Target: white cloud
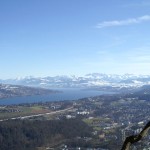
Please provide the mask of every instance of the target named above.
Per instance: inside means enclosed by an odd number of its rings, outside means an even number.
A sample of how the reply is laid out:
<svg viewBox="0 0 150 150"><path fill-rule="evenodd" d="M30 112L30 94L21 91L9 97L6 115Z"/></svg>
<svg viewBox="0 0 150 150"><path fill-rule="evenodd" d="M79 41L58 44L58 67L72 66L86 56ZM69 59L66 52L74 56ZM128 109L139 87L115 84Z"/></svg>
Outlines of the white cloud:
<svg viewBox="0 0 150 150"><path fill-rule="evenodd" d="M106 21L100 23L95 27L99 28L102 28L116 26L123 26L127 25L140 23L143 22L150 21L150 15L145 15L140 17L134 18L132 18L124 20L120 20Z"/></svg>

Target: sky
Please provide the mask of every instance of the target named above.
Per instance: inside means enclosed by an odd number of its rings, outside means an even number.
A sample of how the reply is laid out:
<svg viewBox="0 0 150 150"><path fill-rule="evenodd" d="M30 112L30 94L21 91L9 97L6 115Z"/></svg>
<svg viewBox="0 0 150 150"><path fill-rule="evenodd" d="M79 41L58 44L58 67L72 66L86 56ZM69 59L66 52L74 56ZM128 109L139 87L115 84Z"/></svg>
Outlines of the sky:
<svg viewBox="0 0 150 150"><path fill-rule="evenodd" d="M150 75L150 1L148 0L101 0L1 0L0 3L0 77L1 79L31 76L40 77L62 75L73 75L82 76L89 73L123 74L127 73L136 74L143 74Z"/></svg>

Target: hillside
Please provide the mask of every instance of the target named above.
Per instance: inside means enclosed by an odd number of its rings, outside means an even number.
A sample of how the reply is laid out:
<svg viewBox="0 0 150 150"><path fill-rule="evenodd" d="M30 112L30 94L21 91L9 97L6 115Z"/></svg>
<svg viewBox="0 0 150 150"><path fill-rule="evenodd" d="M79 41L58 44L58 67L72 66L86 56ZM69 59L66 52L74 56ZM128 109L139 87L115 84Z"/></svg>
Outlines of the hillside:
<svg viewBox="0 0 150 150"><path fill-rule="evenodd" d="M58 91L51 90L42 88L36 88L24 86L15 85L5 84L0 84L0 98L6 98L13 97L22 96L26 96L37 95L50 94L58 92Z"/></svg>
<svg viewBox="0 0 150 150"><path fill-rule="evenodd" d="M9 150L7 149L14 150L35 150L38 148L37 147L49 145L50 146L57 144L60 144L65 141L69 142L77 138L78 137L84 137L91 136L91 133L92 129L85 124L82 120L77 119L65 120L59 120L39 121L24 121L18 120L14 121L10 120L11 121L2 122L0 125L1 130L0 131L0 149L3 150Z"/></svg>

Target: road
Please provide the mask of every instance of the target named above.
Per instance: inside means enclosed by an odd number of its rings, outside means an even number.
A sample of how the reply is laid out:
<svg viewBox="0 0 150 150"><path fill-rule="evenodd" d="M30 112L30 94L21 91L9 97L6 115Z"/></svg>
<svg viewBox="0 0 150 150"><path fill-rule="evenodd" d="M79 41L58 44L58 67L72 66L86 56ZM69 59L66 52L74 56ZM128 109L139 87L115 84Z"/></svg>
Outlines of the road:
<svg viewBox="0 0 150 150"><path fill-rule="evenodd" d="M57 111L47 113L43 113L34 115L23 116L21 117L17 117L6 119L4 119L0 120L1 122L4 121L10 120L23 119L28 119L29 118L42 116L47 115L51 115L55 114L60 113L71 110L73 107L69 107L69 108Z"/></svg>

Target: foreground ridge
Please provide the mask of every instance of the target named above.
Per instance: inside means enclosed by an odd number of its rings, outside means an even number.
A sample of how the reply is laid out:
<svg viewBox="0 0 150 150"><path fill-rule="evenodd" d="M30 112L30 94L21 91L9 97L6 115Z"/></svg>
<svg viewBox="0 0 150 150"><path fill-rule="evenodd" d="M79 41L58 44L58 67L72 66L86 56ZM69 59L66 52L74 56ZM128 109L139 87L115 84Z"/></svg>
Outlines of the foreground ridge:
<svg viewBox="0 0 150 150"><path fill-rule="evenodd" d="M139 141L145 136L146 136L146 135L148 132L150 128L150 121L149 121L141 132L137 135L133 135L126 138L126 140L125 140L121 150L129 150L131 145L134 143L135 143Z"/></svg>

